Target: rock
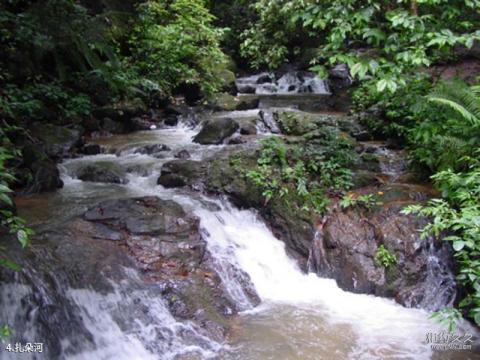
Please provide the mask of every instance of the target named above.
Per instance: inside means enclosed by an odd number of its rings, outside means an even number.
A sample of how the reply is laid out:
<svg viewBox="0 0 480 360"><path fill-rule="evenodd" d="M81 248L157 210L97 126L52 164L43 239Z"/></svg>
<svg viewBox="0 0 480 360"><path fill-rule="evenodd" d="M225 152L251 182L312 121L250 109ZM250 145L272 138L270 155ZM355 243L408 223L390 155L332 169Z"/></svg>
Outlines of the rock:
<svg viewBox="0 0 480 360"><path fill-rule="evenodd" d="M221 69L217 72L216 76L222 80L222 90L226 91L229 93L234 93L236 89L235 81L236 79L234 72L230 70L226 69Z"/></svg>
<svg viewBox="0 0 480 360"><path fill-rule="evenodd" d="M317 120L315 116L310 114L305 113L291 112L277 112L275 117L283 134L292 135L303 135L317 128Z"/></svg>
<svg viewBox="0 0 480 360"><path fill-rule="evenodd" d="M263 123L267 129L271 132L275 134L279 134L281 132L279 127L278 126L276 117L276 113L264 112L266 111L261 110L259 113L260 118Z"/></svg>
<svg viewBox="0 0 480 360"><path fill-rule="evenodd" d="M255 123L251 122L242 122L240 125L240 134L245 135L253 135L257 134L257 129Z"/></svg>
<svg viewBox="0 0 480 360"><path fill-rule="evenodd" d="M165 175L161 175L158 179L156 184L161 185L166 188L171 188L182 187L186 185L184 178L178 175L174 174L163 174Z"/></svg>
<svg viewBox="0 0 480 360"><path fill-rule="evenodd" d="M149 154L147 155L155 154L160 152L171 151L171 148L164 144L149 144L135 149L134 153L143 154Z"/></svg>
<svg viewBox="0 0 480 360"><path fill-rule="evenodd" d="M80 168L77 172L77 178L83 181L94 182L106 183L125 184L128 182L125 176L125 171L117 165L113 163L100 163L98 162L94 164L90 164Z"/></svg>
<svg viewBox="0 0 480 360"><path fill-rule="evenodd" d="M270 74L261 74L263 75L259 76L256 82L258 84L270 83L274 81L273 80Z"/></svg>
<svg viewBox="0 0 480 360"><path fill-rule="evenodd" d="M184 159L189 159L191 156L189 152L187 150L183 149L175 153L174 156L175 158Z"/></svg>
<svg viewBox="0 0 480 360"><path fill-rule="evenodd" d="M204 125L200 132L194 137L193 141L202 144L213 144L217 145L222 143L226 138L234 134L237 130L239 126L233 119L229 118L214 118L207 121Z"/></svg>
<svg viewBox="0 0 480 360"><path fill-rule="evenodd" d="M81 152L86 155L95 155L100 154L104 152L104 148L98 144L86 144L81 148Z"/></svg>
<svg viewBox="0 0 480 360"><path fill-rule="evenodd" d="M254 109L258 107L259 101L258 97L240 97L231 95L227 93L222 93L217 95L212 104L209 105L215 110L218 111L224 111L245 110Z"/></svg>
<svg viewBox="0 0 480 360"><path fill-rule="evenodd" d="M113 136L113 134L107 131L103 131L104 130L100 131L95 131L90 134L91 139L104 139L109 138Z"/></svg>
<svg viewBox="0 0 480 360"><path fill-rule="evenodd" d="M14 273L0 268L2 278L12 283L14 278L29 288L29 292L18 297L32 305L26 308L18 307L14 316L23 322L30 319L41 326L37 329L46 345L44 352L48 358L59 358L62 346L60 339L79 340L83 345L90 344L94 346L92 337L71 297L71 289L81 289L79 295L87 294L92 310L115 316L114 321L119 324L134 320L146 325L155 323L163 341L183 341L196 344L211 339L225 343L232 326L231 319L244 308L234 302L218 274L220 270L211 257L200 231L198 217L184 210L175 202L154 197L110 200L98 203L90 208L82 215L73 218L50 231L38 233L33 241L40 246L31 246L24 250L9 248L7 256L22 266L25 271ZM221 272L228 272L227 277L236 279L252 306L258 305L259 300L247 275L240 270L231 269L227 266ZM189 327L180 327L188 331L170 332L172 320L165 324L160 320L169 314L163 309L164 303L176 319L186 322ZM103 305L115 303L115 309L105 309ZM68 320L68 327L58 325Z"/></svg>
<svg viewBox="0 0 480 360"><path fill-rule="evenodd" d="M432 239L421 240L418 230L426 225L426 221L413 216L402 215L400 211L411 201L410 190L398 192L392 197L388 195L389 190L385 189L386 194L382 198L384 204L371 210L356 208L341 211L337 209L331 212L323 229L318 233L312 245L311 262L319 275L334 278L342 289L350 291L394 298L402 304L408 306L425 308L434 311L452 304L456 296L456 288L452 258L446 243ZM386 269L374 259L380 245L384 245L386 249L396 257L398 263Z"/></svg>
<svg viewBox="0 0 480 360"><path fill-rule="evenodd" d="M109 133L114 134L121 134L126 133L128 132L128 128L127 124L123 121L115 121L110 118L106 117L101 121L102 130Z"/></svg>
<svg viewBox="0 0 480 360"><path fill-rule="evenodd" d="M74 147L81 145L81 138L83 134L83 128L79 127L69 128L43 123L37 122L32 124L29 128L30 131L33 136L42 142L43 149L48 157L58 160L68 156Z"/></svg>
<svg viewBox="0 0 480 360"><path fill-rule="evenodd" d="M148 109L144 102L139 98L131 98L126 100L120 101L112 105L108 105L96 108L93 111L93 115L97 118L103 119L107 118L111 120L115 123L122 125L126 125L130 119L141 115L147 112Z"/></svg>
<svg viewBox="0 0 480 360"><path fill-rule="evenodd" d="M247 140L241 136L235 136L231 138L227 141L228 146L229 145L236 145L243 144L247 142Z"/></svg>
<svg viewBox="0 0 480 360"><path fill-rule="evenodd" d="M335 91L333 92L350 87L353 83L353 78L351 77L348 65L344 64L340 64L335 66L329 70L329 83L330 87Z"/></svg>
<svg viewBox="0 0 480 360"><path fill-rule="evenodd" d="M34 163L31 168L33 176L31 180L27 186L26 193L38 193L52 191L63 187L63 181L61 180L59 171L55 163L48 160L45 160Z"/></svg>
<svg viewBox="0 0 480 360"><path fill-rule="evenodd" d="M192 186L205 175L205 165L199 162L190 160L178 159L165 163L161 170L161 174L157 181L158 184L168 188L171 187L182 187L187 185Z"/></svg>
<svg viewBox="0 0 480 360"><path fill-rule="evenodd" d="M260 101L258 97L248 96L250 97L239 97L240 101L238 103L236 107L236 110L241 111L246 110L255 109L259 107L259 103Z"/></svg>
<svg viewBox="0 0 480 360"><path fill-rule="evenodd" d="M38 144L26 143L22 149L23 161L23 167L25 170L24 177L25 193L29 194L34 193L38 193L56 190L57 189L63 187L63 181L61 180L59 171L56 165L48 156L43 149L42 144Z"/></svg>
<svg viewBox="0 0 480 360"><path fill-rule="evenodd" d="M183 95L187 104L193 106L197 104L197 102L201 100L203 96L202 93L201 89L199 84L195 83L185 83L185 82L181 84L174 90L174 95Z"/></svg>
<svg viewBox="0 0 480 360"><path fill-rule="evenodd" d="M152 126L155 126L154 130L157 126L152 121L145 117L135 117L131 119L130 120L130 125L132 129L132 130L136 131L147 130L152 130Z"/></svg>

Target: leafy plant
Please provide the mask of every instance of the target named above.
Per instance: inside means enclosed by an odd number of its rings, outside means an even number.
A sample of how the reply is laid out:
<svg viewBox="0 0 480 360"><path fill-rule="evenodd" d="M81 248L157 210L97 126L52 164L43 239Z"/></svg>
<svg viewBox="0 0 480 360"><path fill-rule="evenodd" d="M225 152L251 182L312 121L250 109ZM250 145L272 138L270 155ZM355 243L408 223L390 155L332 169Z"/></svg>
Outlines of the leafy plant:
<svg viewBox="0 0 480 360"><path fill-rule="evenodd" d="M426 97L427 101L416 116L420 118L423 114L430 113L429 117L425 116L421 122L411 130L410 141L416 146L412 154L418 162L428 167L433 171L451 168L460 170L459 166L466 163L457 161L465 156L471 156L480 144L480 97L475 87L468 87L464 83L458 81L447 83L441 83Z"/></svg>
<svg viewBox="0 0 480 360"><path fill-rule="evenodd" d="M368 210L372 209L374 207L383 204L379 200L377 194L366 194L358 196L352 193L349 193L341 199L339 203L342 209L346 209L352 207L358 207L356 206L362 207Z"/></svg>
<svg viewBox="0 0 480 360"><path fill-rule="evenodd" d="M4 146L0 146L0 227L4 227L8 229L11 234L15 235L22 247L26 247L29 242L30 236L33 235L33 231L25 225L25 221L19 217L15 215L13 210L14 205L10 195L12 191L8 185L16 179L13 176L8 170L6 166L6 162L14 157L17 153ZM19 270L19 266L6 258L0 258L0 265L15 270ZM0 144L9 144L8 139L2 129L0 129ZM0 252L3 252L3 247L0 247Z"/></svg>
<svg viewBox="0 0 480 360"><path fill-rule="evenodd" d="M257 168L248 172L247 177L251 179L253 183L263 189L263 195L268 203L272 198L277 197L289 203L293 201L299 209L309 212L323 213L330 202L326 192L336 190L341 191L351 186L351 173L347 166L353 162L353 157L343 141L338 139L337 135L332 134L315 140L311 140L301 145L287 145L280 137L271 137L263 141L257 162Z"/></svg>
<svg viewBox="0 0 480 360"><path fill-rule="evenodd" d="M446 327L449 332L452 333L456 330L458 322L462 319L462 315L460 311L454 308L446 308L439 311L433 313L429 318L436 320L440 324Z"/></svg>
<svg viewBox="0 0 480 360"><path fill-rule="evenodd" d="M2 342L9 338L11 335L11 330L8 326L4 325L5 326L0 327L0 341L2 341Z"/></svg>
<svg viewBox="0 0 480 360"><path fill-rule="evenodd" d="M458 280L465 287L467 294L459 304L460 308L465 309L470 317L474 319L476 323L480 325L480 221L480 159L467 157L462 162L467 165L468 170L461 172L455 172L450 169L439 172L432 177L436 185L442 192L443 199L432 199L425 205L412 205L402 211L406 214L414 213L428 218L432 221L421 231L422 238L432 235L443 239L452 243L455 258L459 267Z"/></svg>
<svg viewBox="0 0 480 360"><path fill-rule="evenodd" d="M383 244L378 247L375 256L376 263L386 268L396 265L397 261L397 259L395 255L391 253L388 249L385 248Z"/></svg>

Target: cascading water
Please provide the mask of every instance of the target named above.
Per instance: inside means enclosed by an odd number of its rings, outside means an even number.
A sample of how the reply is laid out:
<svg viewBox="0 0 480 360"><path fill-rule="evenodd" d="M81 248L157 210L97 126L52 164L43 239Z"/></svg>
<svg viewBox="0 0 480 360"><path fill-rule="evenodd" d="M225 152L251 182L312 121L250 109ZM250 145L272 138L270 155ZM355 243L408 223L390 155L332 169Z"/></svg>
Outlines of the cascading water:
<svg viewBox="0 0 480 360"><path fill-rule="evenodd" d="M274 74L266 73L262 73L257 75L239 78L236 83L239 93L254 93L258 95L272 95L276 94L280 95L303 94L316 94L329 95L330 93L327 81L321 79L316 75L312 73L293 71L288 72L276 79Z"/></svg>
<svg viewBox="0 0 480 360"><path fill-rule="evenodd" d="M0 290L1 316L13 325L16 339L27 341L39 336L63 338L51 358L86 359L197 359L211 358L236 359L428 359L433 355L430 346L424 342L426 333L438 330L424 310L404 308L390 300L345 292L339 289L334 281L303 273L286 253L284 244L277 239L253 211L235 209L225 200L211 200L187 191L166 189L156 185L161 166L180 150L188 150L195 159L205 158L221 150L223 146L203 146L190 142L194 131L180 125L179 127L115 137L104 142L107 147L116 149L116 155L96 155L66 161L61 165L65 187L54 196L42 199L42 204L30 204L26 213L48 228L84 211L86 206L101 199L154 195L166 199L173 199L200 218L208 250L214 259L216 268L230 296L246 311L238 317L230 346L210 339L206 333L187 321L176 320L170 313L161 298L161 291L153 286L145 289L138 279L138 275L125 264L111 265L121 267L121 275L114 278L100 272L97 277L107 284L99 288L77 288L74 275L66 264L74 258L38 258L22 277L30 278L30 284L4 284ZM83 182L75 178L79 166L101 162L112 162L128 170L128 183L115 185ZM260 306L253 308L232 269L240 269L248 274L262 301ZM48 318L39 326L36 315L44 301L50 301L52 306L63 314L67 324L52 323ZM155 143L166 144L170 149L159 158L137 153L136 148ZM47 284L49 280L35 273L35 264L47 262L55 287L31 286L37 281ZM216 209L205 205L205 200L216 202ZM64 331L65 326L77 330L72 332ZM25 319L32 319L25 327ZM53 290L56 297L50 298Z"/></svg>

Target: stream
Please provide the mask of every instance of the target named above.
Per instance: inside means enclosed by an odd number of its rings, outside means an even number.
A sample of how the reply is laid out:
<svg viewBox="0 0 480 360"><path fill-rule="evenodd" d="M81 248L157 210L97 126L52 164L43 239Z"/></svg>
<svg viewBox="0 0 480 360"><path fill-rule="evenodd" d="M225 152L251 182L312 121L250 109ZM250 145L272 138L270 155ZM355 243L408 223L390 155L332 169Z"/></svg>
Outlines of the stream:
<svg viewBox="0 0 480 360"><path fill-rule="evenodd" d="M44 354L12 354L0 352L2 359L159 359L236 359L240 360L275 359L295 360L314 359L475 359L477 355L466 352L434 352L425 340L428 333L442 331L425 310L403 307L392 300L373 296L350 293L340 289L333 280L302 272L294 260L288 256L284 243L277 239L254 210L238 210L226 199L209 197L187 189L167 189L157 184L162 165L171 160L178 151L187 150L195 161L204 159L224 150L226 145L200 145L192 142L192 137L200 130L181 121L174 127L115 136L97 141L107 149L107 153L65 160L59 165L65 186L57 192L18 199L19 213L31 222L38 232L51 231L83 213L94 204L104 200L151 196L174 201L199 218L201 230L216 271L228 295L236 304L239 314L232 319L232 329L227 342L213 337L191 321L178 319L172 315L154 285L146 286L139 273L126 261L111 265L116 270L103 269L88 261L83 265L98 277L82 279L69 264L82 255L75 250L64 252L64 258L50 256L41 248L42 243L32 244L31 267L25 260L22 274L0 288L0 315L13 329L13 341L44 341L46 349ZM105 184L80 181L76 175L82 166L99 163L116 164L127 170L127 184ZM248 275L261 301L259 305L253 304L239 281L231 272L231 267L241 270ZM139 148L153 144L166 144L170 149L161 158L135 152ZM257 115L258 109L216 115L236 117ZM395 180L396 159L384 172ZM48 305L56 308L49 319L40 308ZM252 141L269 135L263 130ZM23 255L13 254L18 259Z"/></svg>

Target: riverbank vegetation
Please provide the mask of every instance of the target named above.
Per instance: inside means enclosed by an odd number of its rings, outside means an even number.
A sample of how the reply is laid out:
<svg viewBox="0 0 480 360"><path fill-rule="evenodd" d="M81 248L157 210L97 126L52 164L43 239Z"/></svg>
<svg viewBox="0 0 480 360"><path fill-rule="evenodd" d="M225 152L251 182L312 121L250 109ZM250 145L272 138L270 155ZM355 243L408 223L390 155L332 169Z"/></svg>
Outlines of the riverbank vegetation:
<svg viewBox="0 0 480 360"><path fill-rule="evenodd" d="M480 325L480 165L480 95L477 68L467 69L463 80L443 81L430 68L454 66L465 59L479 61L480 21L480 0L415 0L394 2L341 0L322 1L248 0L205 1L201 0L135 1L11 0L0 4L0 172L1 221L25 247L31 234L15 214L11 199L12 189L22 188L32 175L23 171L21 150L26 142L34 141L36 134L28 129L34 123L51 123L68 128L81 125L112 108L121 111L135 107L145 111L167 104L172 96L183 95L189 100L203 100L227 89L237 62L238 71L277 70L286 64L327 77L330 67L346 63L355 82L351 95L354 113L376 138L388 139L409 150L411 162L419 177L430 178L441 192L442 198L431 200L425 207L415 206L406 210L434 219L423 231L451 242L459 267L459 279L464 287L464 296L458 305ZM263 190L267 201L274 196L287 197L289 191L307 208L322 213L326 210L328 190L348 189L350 182L348 142L331 138L325 132L308 141L322 141L323 153L316 153L309 147L298 149L277 139L266 142L258 160L258 168L248 173L249 178ZM15 267L4 258L0 264Z"/></svg>

